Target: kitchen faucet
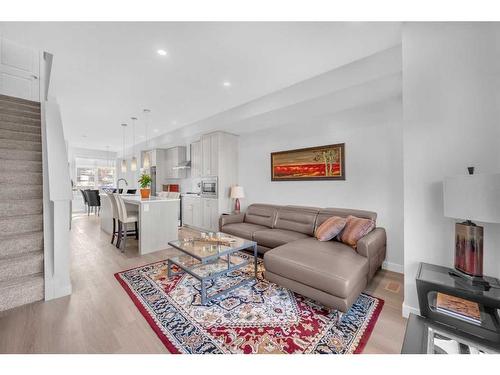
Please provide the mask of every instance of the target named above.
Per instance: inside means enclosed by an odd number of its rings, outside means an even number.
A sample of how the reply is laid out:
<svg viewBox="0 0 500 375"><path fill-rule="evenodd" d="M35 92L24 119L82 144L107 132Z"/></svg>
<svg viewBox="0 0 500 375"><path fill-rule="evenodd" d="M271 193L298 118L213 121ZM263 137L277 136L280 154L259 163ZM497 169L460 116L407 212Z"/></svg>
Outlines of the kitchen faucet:
<svg viewBox="0 0 500 375"><path fill-rule="evenodd" d="M128 186L128 183L126 179L122 178L121 178L117 180L117 192L120 193L119 185L120 181L124 181L126 186Z"/></svg>

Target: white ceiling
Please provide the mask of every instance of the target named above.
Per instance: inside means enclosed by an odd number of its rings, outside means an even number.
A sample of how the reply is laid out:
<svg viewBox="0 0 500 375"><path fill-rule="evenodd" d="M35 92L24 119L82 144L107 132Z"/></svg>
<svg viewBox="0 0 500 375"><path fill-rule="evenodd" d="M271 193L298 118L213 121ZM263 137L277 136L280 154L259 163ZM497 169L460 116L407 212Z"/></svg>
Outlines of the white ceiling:
<svg viewBox="0 0 500 375"><path fill-rule="evenodd" d="M168 22L90 23L14 23L0 22L0 34L5 38L54 53L54 60L51 93L56 96L61 107L66 136L70 145L84 148L105 149L108 144L112 150L121 150L121 122L130 122L130 116L137 116L136 143L143 141L144 131L142 108L151 109L150 135L155 136L202 119L317 75L399 43L401 36L400 23L329 22L223 23ZM168 50L168 56L157 55L158 48ZM132 142L131 126L128 130L128 145ZM228 88L221 84L229 80L232 85Z"/></svg>

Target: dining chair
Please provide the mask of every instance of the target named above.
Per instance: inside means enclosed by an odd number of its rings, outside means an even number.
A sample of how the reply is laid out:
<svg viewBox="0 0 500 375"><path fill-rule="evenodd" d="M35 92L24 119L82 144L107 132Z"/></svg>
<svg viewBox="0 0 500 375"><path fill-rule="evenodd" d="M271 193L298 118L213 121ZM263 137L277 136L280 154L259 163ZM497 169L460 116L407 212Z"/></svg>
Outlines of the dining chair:
<svg viewBox="0 0 500 375"><path fill-rule="evenodd" d="M180 197L180 192L168 192L167 198L174 199L179 199Z"/></svg>
<svg viewBox="0 0 500 375"><path fill-rule="evenodd" d="M138 215L130 215L127 211L127 209L122 197L118 194L114 194L116 201L118 211L119 221L119 232L118 234L120 242L120 247L122 252L124 252L126 248L126 242L129 232L127 227L129 223L134 223L135 229L135 236L137 240L139 239L138 220Z"/></svg>
<svg viewBox="0 0 500 375"><path fill-rule="evenodd" d="M86 192L88 201L88 205L91 211L93 209L94 214L98 215L99 217L100 212L100 208L101 204L100 200L99 191L97 190L87 190Z"/></svg>
<svg viewBox="0 0 500 375"><path fill-rule="evenodd" d="M85 190L80 189L80 191L82 195L84 202L86 210L89 216L89 209L88 202L88 198Z"/></svg>

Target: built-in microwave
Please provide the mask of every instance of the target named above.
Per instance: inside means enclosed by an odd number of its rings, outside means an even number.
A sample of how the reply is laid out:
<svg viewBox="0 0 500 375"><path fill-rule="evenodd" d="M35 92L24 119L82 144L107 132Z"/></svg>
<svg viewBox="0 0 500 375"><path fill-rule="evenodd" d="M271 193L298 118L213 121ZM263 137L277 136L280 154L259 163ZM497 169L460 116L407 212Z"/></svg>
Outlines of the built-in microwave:
<svg viewBox="0 0 500 375"><path fill-rule="evenodd" d="M218 191L217 184L217 177L211 177L209 178L203 178L201 181L201 196L204 197L217 198Z"/></svg>

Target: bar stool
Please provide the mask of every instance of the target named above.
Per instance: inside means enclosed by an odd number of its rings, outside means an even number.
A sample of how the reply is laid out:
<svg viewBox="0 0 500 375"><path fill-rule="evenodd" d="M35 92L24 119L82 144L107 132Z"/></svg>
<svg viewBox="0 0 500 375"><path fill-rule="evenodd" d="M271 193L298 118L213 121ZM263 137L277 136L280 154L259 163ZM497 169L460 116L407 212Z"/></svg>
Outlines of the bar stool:
<svg viewBox="0 0 500 375"><path fill-rule="evenodd" d="M119 228L120 227L118 209L116 201L114 194L110 193L106 193L110 201L112 208L112 218L113 222L112 235L111 244L115 243L114 242L115 236L117 240L116 246L118 249L120 245Z"/></svg>
<svg viewBox="0 0 500 375"><path fill-rule="evenodd" d="M126 206L122 198L119 194L114 194L117 206L118 211L119 223L118 235L120 243L122 252L124 252L126 248L126 242L128 234L127 224L131 223L135 223L135 235L136 239L139 239L138 222L138 215L128 215Z"/></svg>

